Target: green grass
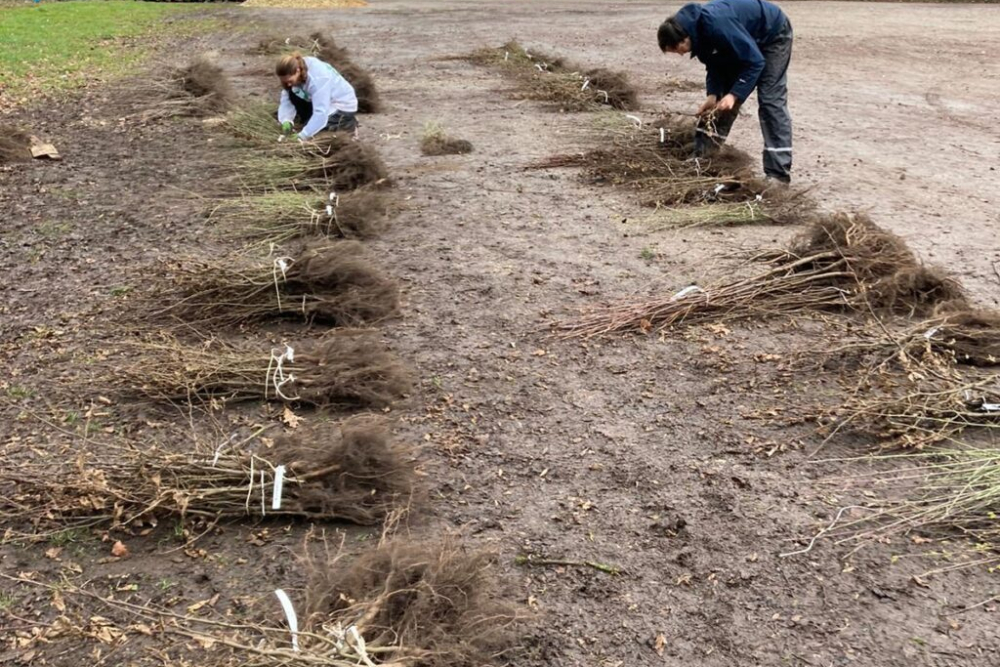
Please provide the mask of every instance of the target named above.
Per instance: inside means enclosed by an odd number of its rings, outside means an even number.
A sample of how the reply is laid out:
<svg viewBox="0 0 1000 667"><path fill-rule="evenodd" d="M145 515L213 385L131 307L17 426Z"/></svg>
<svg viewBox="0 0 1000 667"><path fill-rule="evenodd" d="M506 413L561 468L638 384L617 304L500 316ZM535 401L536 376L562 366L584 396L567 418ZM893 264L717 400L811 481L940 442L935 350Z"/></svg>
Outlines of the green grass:
<svg viewBox="0 0 1000 667"><path fill-rule="evenodd" d="M91 0L16 6L0 5L0 108L29 103L33 98L107 79L127 72L136 65L166 36L192 33L210 29L218 25L217 20L203 17L198 20L170 22L163 19L204 10L204 5Z"/></svg>

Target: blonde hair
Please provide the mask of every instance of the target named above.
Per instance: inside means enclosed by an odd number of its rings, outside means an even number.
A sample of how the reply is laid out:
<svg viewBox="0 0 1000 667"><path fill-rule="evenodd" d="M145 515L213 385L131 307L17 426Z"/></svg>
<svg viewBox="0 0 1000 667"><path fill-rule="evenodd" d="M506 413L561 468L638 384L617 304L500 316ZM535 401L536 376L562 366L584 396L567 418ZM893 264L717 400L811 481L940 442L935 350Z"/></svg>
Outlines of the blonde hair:
<svg viewBox="0 0 1000 667"><path fill-rule="evenodd" d="M304 78L307 73L307 67L303 57L298 51L281 57L278 62L275 69L276 75L280 77L292 75L299 71Z"/></svg>

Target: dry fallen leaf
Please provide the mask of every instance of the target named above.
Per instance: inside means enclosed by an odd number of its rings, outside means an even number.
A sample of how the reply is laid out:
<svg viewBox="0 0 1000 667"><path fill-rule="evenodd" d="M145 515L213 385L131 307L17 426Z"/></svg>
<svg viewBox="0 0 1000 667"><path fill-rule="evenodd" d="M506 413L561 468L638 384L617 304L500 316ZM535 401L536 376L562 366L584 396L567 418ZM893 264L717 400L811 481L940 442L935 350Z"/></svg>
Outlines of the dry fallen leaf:
<svg viewBox="0 0 1000 667"><path fill-rule="evenodd" d="M219 599L220 595L217 593L209 599L203 600L199 602L193 604L187 607L188 613L193 613L206 606L214 606Z"/></svg>
<svg viewBox="0 0 1000 667"><path fill-rule="evenodd" d="M654 641L654 648L659 656L663 656L666 644L665 635L662 633L658 633Z"/></svg>
<svg viewBox="0 0 1000 667"><path fill-rule="evenodd" d="M113 556L120 558L126 557L129 552L127 547L120 541L116 541L113 546L111 552Z"/></svg>
<svg viewBox="0 0 1000 667"><path fill-rule="evenodd" d="M297 428L302 419L302 418L297 415L286 405L281 418L284 423L293 429Z"/></svg>

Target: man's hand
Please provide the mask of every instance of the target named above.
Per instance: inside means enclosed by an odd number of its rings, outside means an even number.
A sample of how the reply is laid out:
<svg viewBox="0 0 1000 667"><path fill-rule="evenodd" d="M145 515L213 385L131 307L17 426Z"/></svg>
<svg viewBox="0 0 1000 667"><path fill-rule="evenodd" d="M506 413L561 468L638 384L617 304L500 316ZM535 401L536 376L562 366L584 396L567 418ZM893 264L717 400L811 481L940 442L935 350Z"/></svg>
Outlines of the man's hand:
<svg viewBox="0 0 1000 667"><path fill-rule="evenodd" d="M727 94L719 101L715 108L718 113L725 113L733 110L738 104L737 98L732 94Z"/></svg>
<svg viewBox="0 0 1000 667"><path fill-rule="evenodd" d="M717 97L714 95L709 95L706 100L696 113L697 116L702 116L715 110L717 103Z"/></svg>
<svg viewBox="0 0 1000 667"><path fill-rule="evenodd" d="M291 121L287 121L281 124L281 128L284 134L291 134L293 129L293 125Z"/></svg>

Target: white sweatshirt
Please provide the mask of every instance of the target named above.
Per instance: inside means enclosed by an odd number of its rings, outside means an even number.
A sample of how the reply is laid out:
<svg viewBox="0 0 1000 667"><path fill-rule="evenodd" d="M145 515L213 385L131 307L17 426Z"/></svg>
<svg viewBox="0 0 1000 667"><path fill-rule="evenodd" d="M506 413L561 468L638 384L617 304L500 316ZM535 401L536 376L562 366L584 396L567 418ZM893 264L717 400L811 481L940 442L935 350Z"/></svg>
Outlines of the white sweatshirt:
<svg viewBox="0 0 1000 667"><path fill-rule="evenodd" d="M325 127L330 116L337 112L356 113L358 106L357 98L353 87L332 66L314 57L306 56L304 60L307 68L307 74L304 86L293 86L291 93L303 99L311 101L313 105L313 114L309 121L299 133L300 138L309 139ZM289 97L289 90L282 89L278 113L278 123L293 122L296 116L296 111Z"/></svg>

